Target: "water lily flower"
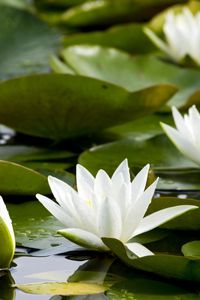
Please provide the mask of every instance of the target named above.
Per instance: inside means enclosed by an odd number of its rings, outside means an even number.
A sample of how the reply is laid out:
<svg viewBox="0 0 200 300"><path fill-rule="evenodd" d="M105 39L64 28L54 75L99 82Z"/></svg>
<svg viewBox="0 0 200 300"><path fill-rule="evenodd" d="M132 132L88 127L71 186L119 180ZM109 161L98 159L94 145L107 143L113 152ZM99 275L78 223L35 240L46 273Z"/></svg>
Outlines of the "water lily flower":
<svg viewBox="0 0 200 300"><path fill-rule="evenodd" d="M184 8L182 12L176 15L172 12L167 13L163 29L164 35L165 33L166 42L159 38L153 31L148 28L145 28L145 32L155 45L172 58L174 61L179 62L183 61L187 56L192 60L198 65L200 66L200 11L194 16L188 8Z"/></svg>
<svg viewBox="0 0 200 300"><path fill-rule="evenodd" d="M187 211L197 207L189 205L183 205L164 209L147 216L144 216L151 201L154 194L158 179L156 180L145 190L149 169L149 165L146 165L131 182L127 159L125 159L118 167L110 179L109 175L103 170L99 170L95 178L90 173L87 169L78 164L76 169L77 183L77 191L62 181L51 176L48 177L49 184L53 194L58 204L43 195L36 194L36 198L63 224L68 228L57 231L63 236L79 245L90 248L105 251L109 250L106 245L102 242L101 237L107 237L119 239L125 244L125 246L137 256L153 255L154 254L141 244L134 242L129 242L129 240L138 235L149 231L171 219Z"/></svg>
<svg viewBox="0 0 200 300"><path fill-rule="evenodd" d="M179 150L187 157L194 162L200 166L200 136L199 132L200 128L200 115L195 105L190 107L188 113L183 116L180 113L175 107L172 108L172 112L175 124L177 129L174 128L166 124L161 123L162 128L170 139Z"/></svg>
<svg viewBox="0 0 200 300"><path fill-rule="evenodd" d="M0 244L1 242L0 251L0 269L8 269L11 263L15 252L15 237L12 225L12 221L11 220L7 209L1 196L0 197Z"/></svg>

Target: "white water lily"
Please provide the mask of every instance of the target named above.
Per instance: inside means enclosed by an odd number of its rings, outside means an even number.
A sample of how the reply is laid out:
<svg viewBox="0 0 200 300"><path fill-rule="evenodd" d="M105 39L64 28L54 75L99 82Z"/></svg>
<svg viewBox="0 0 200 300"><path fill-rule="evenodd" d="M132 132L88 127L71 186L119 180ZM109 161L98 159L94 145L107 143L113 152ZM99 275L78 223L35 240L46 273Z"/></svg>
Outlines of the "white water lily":
<svg viewBox="0 0 200 300"><path fill-rule="evenodd" d="M196 208L195 206L185 205L167 208L151 214L145 217L144 216L153 197L158 180L154 181L145 191L149 168L147 164L137 175L131 183L127 158L118 167L110 179L105 170L99 170L95 178L90 173L90 172L81 165L77 165L76 176L77 174L77 191L62 181L51 176L48 177L50 187L55 198L58 204L46 197L38 194L36 196L41 203L62 223L68 228L57 231L68 239L82 246L105 251L109 250L100 238L105 237L115 238L121 240L127 247L131 251L138 257L154 254L141 244L134 242L129 242L129 240L138 235L149 231L171 219L189 210Z"/></svg>
<svg viewBox="0 0 200 300"><path fill-rule="evenodd" d="M12 222L5 204L1 196L0 197L0 245L1 243L0 250L0 269L4 269L9 268L10 264L12 261L15 251L15 237L12 225Z"/></svg>
<svg viewBox="0 0 200 300"><path fill-rule="evenodd" d="M182 12L176 15L172 12L167 13L165 22L163 27L163 31L165 35L166 42L159 38L153 31L148 28L145 28L145 32L155 45L172 58L175 62L180 62L187 56L191 58L196 64L200 66L200 11L194 16L188 8L184 8Z"/></svg>
<svg viewBox="0 0 200 300"><path fill-rule="evenodd" d="M176 127L176 129L166 124L161 123L162 128L170 139L179 150L187 157L194 162L200 166L200 115L198 111L194 105L189 109L188 113L183 116L180 113L175 107L172 108L172 112L174 120Z"/></svg>

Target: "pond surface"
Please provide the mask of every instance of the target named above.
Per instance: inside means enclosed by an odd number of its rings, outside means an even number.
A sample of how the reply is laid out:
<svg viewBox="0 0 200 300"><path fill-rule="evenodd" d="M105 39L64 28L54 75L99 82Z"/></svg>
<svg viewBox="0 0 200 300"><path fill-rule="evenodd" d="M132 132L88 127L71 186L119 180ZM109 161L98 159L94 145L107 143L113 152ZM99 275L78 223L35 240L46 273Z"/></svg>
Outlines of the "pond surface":
<svg viewBox="0 0 200 300"><path fill-rule="evenodd" d="M22 256L15 259L16 266L11 269L11 273L8 272L0 277L0 300L55 300L102 300L106 299L113 300L194 300L200 299L199 287L190 282L181 282L176 280L162 279L160 277L134 270L132 270L111 257L93 254L93 257L82 252L84 254L79 256L75 251L73 257L80 260L75 260L67 259L65 255L60 255L45 257L36 257ZM48 295L34 295L25 293L17 289L13 289L10 285L15 283L22 284L48 282L65 282L67 281L72 282L105 283L111 286L105 294L102 293L90 295L70 296ZM73 255L71 251L71 257Z"/></svg>

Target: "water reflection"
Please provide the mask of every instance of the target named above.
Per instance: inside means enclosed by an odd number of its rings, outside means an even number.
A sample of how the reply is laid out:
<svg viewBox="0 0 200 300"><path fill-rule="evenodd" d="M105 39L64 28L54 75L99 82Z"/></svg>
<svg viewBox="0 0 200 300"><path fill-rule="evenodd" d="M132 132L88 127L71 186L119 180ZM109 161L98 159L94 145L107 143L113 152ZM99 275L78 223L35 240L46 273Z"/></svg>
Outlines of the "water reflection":
<svg viewBox="0 0 200 300"><path fill-rule="evenodd" d="M193 285L188 281L186 286L183 282L167 279L163 279L141 271L137 271L127 267L118 260L113 258L112 256L100 255L93 256L80 254L80 258L75 252L70 256L69 254L67 260L64 255L60 255L48 257L18 257L15 261L17 266L12 268L11 272L0 272L0 300L89 300L126 300L130 299L145 300L158 300L162 299L169 300L175 300L179 299L188 300L195 300L200 299L199 287ZM18 290L14 290L11 285L14 283L47 282L62 282L78 282L103 284L108 287L107 293L103 294L70 296L48 295L36 295L24 293ZM69 259L69 257L74 259L78 258L80 260L75 260Z"/></svg>
<svg viewBox="0 0 200 300"><path fill-rule="evenodd" d="M15 291L12 287L12 285L14 282L14 281L9 271L0 271L0 300L14 300L15 298Z"/></svg>

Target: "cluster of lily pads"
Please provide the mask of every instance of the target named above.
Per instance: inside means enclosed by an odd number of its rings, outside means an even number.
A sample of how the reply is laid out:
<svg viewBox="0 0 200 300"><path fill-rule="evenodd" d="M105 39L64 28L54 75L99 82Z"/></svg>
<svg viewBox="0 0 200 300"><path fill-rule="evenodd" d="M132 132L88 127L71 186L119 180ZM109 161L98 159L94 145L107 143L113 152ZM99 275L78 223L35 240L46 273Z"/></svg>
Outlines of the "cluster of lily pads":
<svg viewBox="0 0 200 300"><path fill-rule="evenodd" d="M127 265L134 268L172 278L199 281L200 253L200 204L199 200L200 182L200 26L200 1L92 0L38 0L33 1L19 0L5 0L0 3L1 14L0 57L0 162L0 193L4 199L0 198L0 241L0 269L10 269L17 245L48 255L48 253L63 253L75 247L70 241L82 247L114 255ZM19 211L28 212L23 217ZM52 201L52 194L56 201Z"/></svg>

